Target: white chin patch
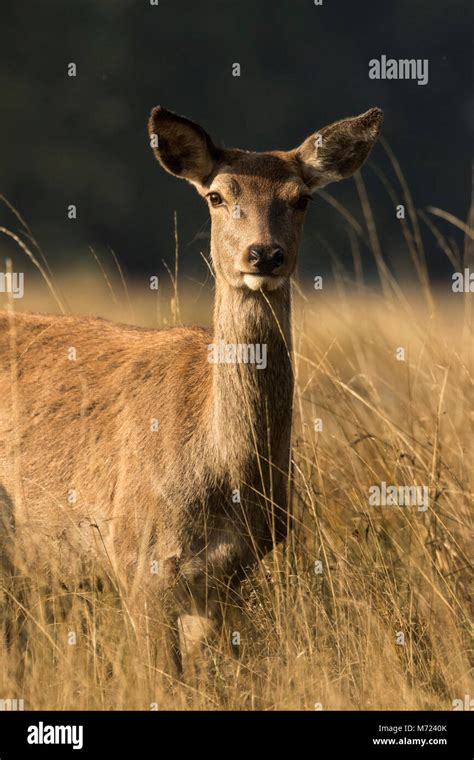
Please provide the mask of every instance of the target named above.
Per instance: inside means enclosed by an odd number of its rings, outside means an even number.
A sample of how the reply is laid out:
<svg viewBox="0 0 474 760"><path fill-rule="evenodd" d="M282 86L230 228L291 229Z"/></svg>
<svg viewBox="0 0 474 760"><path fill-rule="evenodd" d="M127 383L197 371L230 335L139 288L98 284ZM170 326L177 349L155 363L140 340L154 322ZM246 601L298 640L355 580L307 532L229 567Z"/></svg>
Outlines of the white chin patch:
<svg viewBox="0 0 474 760"><path fill-rule="evenodd" d="M280 287L284 281L284 277L273 277L263 276L244 274L243 277L244 284L253 291L257 291L263 289L271 291Z"/></svg>

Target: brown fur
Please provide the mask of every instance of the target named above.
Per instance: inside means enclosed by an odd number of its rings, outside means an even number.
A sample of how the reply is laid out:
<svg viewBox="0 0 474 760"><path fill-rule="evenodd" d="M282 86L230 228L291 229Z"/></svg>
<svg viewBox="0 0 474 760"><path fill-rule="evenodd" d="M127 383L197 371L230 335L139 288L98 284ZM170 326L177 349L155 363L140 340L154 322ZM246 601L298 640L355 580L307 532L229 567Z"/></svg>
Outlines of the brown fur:
<svg viewBox="0 0 474 760"><path fill-rule="evenodd" d="M39 547L44 536L57 547L63 578L67 580L70 554L98 559L119 578L130 597L147 601L147 614L155 620L154 605L165 603L176 655L176 621L179 616L191 639L193 619L206 628L219 617L219 601L228 587L236 588L248 568L285 537L291 522L288 505L292 396L290 276L295 267L304 216L297 199L330 179L340 178L361 164L376 138L381 119L378 108L363 116L327 128L332 136L323 159L311 150L311 137L296 151L261 153L217 149L203 129L161 108L152 111L150 133L158 135L157 157L167 171L190 180L202 195L220 191L224 204L212 209L211 252L216 275L216 295L213 331L190 327L159 331L136 328L88 318L30 315L0 316L0 487L15 504L17 526ZM268 367L262 371L250 364L210 364L207 345L223 340L227 344L267 344ZM255 291L245 285L245 275L251 276L248 249L252 244L279 245L286 255L282 265ZM241 214L235 220L229 211L237 200ZM158 574L150 573L150 561L158 561ZM77 502L69 503L68 492L77 491ZM151 431L152 420L158 420L159 431ZM72 346L76 352L76 361L67 356Z"/></svg>

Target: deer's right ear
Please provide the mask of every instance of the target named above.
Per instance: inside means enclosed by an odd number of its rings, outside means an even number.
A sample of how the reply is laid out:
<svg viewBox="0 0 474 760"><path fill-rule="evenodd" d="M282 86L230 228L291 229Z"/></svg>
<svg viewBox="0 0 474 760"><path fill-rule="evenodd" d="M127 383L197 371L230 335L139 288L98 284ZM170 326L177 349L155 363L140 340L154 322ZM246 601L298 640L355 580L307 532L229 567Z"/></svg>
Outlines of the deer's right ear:
<svg viewBox="0 0 474 760"><path fill-rule="evenodd" d="M204 129L195 123L158 105L152 110L148 124L151 145L156 157L165 170L174 175L186 179L195 184L203 185L212 173L219 156L219 151L214 145L210 137Z"/></svg>

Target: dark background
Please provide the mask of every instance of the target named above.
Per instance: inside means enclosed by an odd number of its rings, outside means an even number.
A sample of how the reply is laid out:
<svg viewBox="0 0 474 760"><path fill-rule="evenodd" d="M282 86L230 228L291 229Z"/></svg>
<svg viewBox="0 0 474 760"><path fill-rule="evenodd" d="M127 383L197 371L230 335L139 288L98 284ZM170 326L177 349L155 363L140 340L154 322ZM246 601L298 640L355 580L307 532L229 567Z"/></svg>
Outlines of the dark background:
<svg viewBox="0 0 474 760"><path fill-rule="evenodd" d="M312 0L160 0L157 8L145 0L92 0L29 2L2 0L0 62L0 190L24 215L56 269L90 259L89 244L101 252L112 246L128 275L161 272L163 258L172 263L174 252L173 210L177 210L182 264L188 275L206 271L199 252L207 252L209 227L206 208L191 186L165 174L153 158L145 126L151 107L160 103L201 123L221 145L251 149L292 148L324 124L378 104L386 111L383 134L401 164L417 208L435 205L465 220L471 193L470 133L472 129L471 58L472 21L469 1L405 0L370 2L366 0L326 0L317 8ZM384 170L400 196L396 179L383 147L378 144L363 172L383 249L392 269L409 278L408 255L392 203L371 163ZM309 211L302 257L302 273L324 273L334 252L351 269L350 241L341 216L319 197ZM429 82L369 80L368 61L383 54L396 58L429 58ZM430 232L422 225L430 271L434 278L452 270ZM363 218L354 180L327 188L361 222ZM18 226L8 209L0 206L0 225ZM15 252L13 242L0 239L0 260ZM434 219L461 247L462 234ZM369 276L373 268L369 250L363 249L364 269ZM78 220L68 220L66 208L69 203L77 204ZM67 77L67 64L77 63L78 77ZM232 63L241 63L241 78L232 77Z"/></svg>

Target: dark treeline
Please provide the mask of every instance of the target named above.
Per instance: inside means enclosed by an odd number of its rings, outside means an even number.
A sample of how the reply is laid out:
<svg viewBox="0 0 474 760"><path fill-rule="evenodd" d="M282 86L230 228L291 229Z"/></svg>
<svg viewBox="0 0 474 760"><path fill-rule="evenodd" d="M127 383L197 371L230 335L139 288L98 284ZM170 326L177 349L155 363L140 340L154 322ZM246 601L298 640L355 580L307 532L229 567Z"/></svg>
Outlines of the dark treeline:
<svg viewBox="0 0 474 760"><path fill-rule="evenodd" d="M417 209L434 204L465 220L470 196L471 65L470 60L471 17L467 0L436 3L431 0L384 2L325 0L317 7L312 0L280 0L271 3L252 0L159 0L157 7L148 0L91 0L31 2L3 0L1 11L0 89L2 97L0 128L0 190L24 215L56 267L87 258L89 244L104 252L111 246L129 273L162 270L161 258L173 259L173 211L178 212L182 267L206 274L199 252L207 249L208 224L206 208L193 189L165 175L152 157L145 126L151 106L160 103L203 124L220 143L251 149L292 148L323 124L378 104L386 111L383 134L403 167ZM350 266L350 240L340 215L320 197L310 210L301 266L303 275L327 270L335 256ZM386 257L395 271L406 272L409 258L392 203L377 171L369 164L363 171ZM412 80L369 79L369 60L382 57L428 59L429 77L425 85ZM363 217L354 181L327 189L361 221ZM432 276L448 273L450 268L426 227L423 231ZM382 145L376 146L371 162L396 185L395 175ZM12 214L1 208L0 224L14 225ZM370 253L362 246L366 273L374 269ZM14 252L12 243L1 240L0 256ZM67 205L77 205L77 220L67 219ZM461 234L438 221L460 246ZM68 63L77 65L77 77L68 77ZM232 76L232 64L240 63L241 77Z"/></svg>

